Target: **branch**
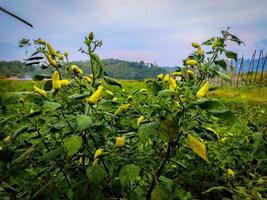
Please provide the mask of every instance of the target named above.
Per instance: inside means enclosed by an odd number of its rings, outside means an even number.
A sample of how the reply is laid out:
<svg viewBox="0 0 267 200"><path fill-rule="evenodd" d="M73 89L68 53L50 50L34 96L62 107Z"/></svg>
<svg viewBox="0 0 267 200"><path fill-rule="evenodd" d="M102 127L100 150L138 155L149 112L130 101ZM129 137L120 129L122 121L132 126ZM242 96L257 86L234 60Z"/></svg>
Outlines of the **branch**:
<svg viewBox="0 0 267 200"><path fill-rule="evenodd" d="M5 13L15 18L29 26L33 28L33 25L28 22L25 20L10 12L0 6L0 10L1 10Z"/></svg>
<svg viewBox="0 0 267 200"><path fill-rule="evenodd" d="M170 152L171 146L169 142L167 152L166 151L166 156L164 160L159 168L155 174L150 184L146 197L147 200L150 200L151 198L151 194L155 185L155 183L158 179L160 175L163 170L166 163L169 160L170 156Z"/></svg>

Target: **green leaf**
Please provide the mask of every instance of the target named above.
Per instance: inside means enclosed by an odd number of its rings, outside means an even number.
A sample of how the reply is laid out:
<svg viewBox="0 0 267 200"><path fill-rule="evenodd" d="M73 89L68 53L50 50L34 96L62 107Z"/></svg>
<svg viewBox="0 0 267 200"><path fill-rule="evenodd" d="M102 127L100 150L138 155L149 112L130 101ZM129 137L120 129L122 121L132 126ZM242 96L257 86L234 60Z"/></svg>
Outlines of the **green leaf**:
<svg viewBox="0 0 267 200"><path fill-rule="evenodd" d="M22 132L23 133L27 131L29 127L27 126L23 126L21 127L15 131L14 135L13 133L13 138L16 139L18 135L19 136Z"/></svg>
<svg viewBox="0 0 267 200"><path fill-rule="evenodd" d="M178 124L176 119L170 114L167 114L163 117L165 118L161 120L158 127L158 130L160 134L160 139L165 142L170 142L171 140L176 138L178 134L179 129L178 128Z"/></svg>
<svg viewBox="0 0 267 200"><path fill-rule="evenodd" d="M150 138L151 140L152 135L156 135L157 131L156 133L157 124L154 122L150 122L152 123L141 124L141 125L138 130L138 136L140 140L142 143L146 143Z"/></svg>
<svg viewBox="0 0 267 200"><path fill-rule="evenodd" d="M163 183L164 187L170 192L172 191L173 187L173 180L166 177L162 175L159 177L159 181Z"/></svg>
<svg viewBox="0 0 267 200"><path fill-rule="evenodd" d="M27 118L29 118L37 116L41 114L43 112L39 110L38 110L36 111L35 111L24 116Z"/></svg>
<svg viewBox="0 0 267 200"><path fill-rule="evenodd" d="M91 93L87 92L88 93L80 94L74 94L68 97L68 98L73 99L80 100L78 99L83 99L89 96L90 96Z"/></svg>
<svg viewBox="0 0 267 200"><path fill-rule="evenodd" d="M212 41L213 42L215 38L213 37L211 38L206 41L201 44L203 45L212 45Z"/></svg>
<svg viewBox="0 0 267 200"><path fill-rule="evenodd" d="M236 117L235 116L230 110L211 110L213 111L208 111L215 116L225 120L228 121L232 121L232 122L234 121Z"/></svg>
<svg viewBox="0 0 267 200"><path fill-rule="evenodd" d="M220 137L219 136L219 135L215 130L210 127L200 127L203 129L211 136L213 140L217 140L218 141Z"/></svg>
<svg viewBox="0 0 267 200"><path fill-rule="evenodd" d="M95 53L91 53L92 59L99 65L101 65L101 60L99 56Z"/></svg>
<svg viewBox="0 0 267 200"><path fill-rule="evenodd" d="M229 66L231 70L231 72L234 72L235 70L235 66L231 64Z"/></svg>
<svg viewBox="0 0 267 200"><path fill-rule="evenodd" d="M229 51L225 51L225 54L227 58L234 59L236 62L237 60L237 54L235 52Z"/></svg>
<svg viewBox="0 0 267 200"><path fill-rule="evenodd" d="M217 75L224 80L228 82L232 81L231 80L231 78L226 74L222 72L218 71L216 71Z"/></svg>
<svg viewBox="0 0 267 200"><path fill-rule="evenodd" d="M60 148L57 148L51 151L46 153L38 159L42 160L54 160L56 157L64 152L64 148L62 147L58 147Z"/></svg>
<svg viewBox="0 0 267 200"><path fill-rule="evenodd" d="M66 194L68 198L68 199L72 200L74 195L74 191L73 193L72 189L68 189L68 192L67 190Z"/></svg>
<svg viewBox="0 0 267 200"><path fill-rule="evenodd" d="M100 166L99 165L95 165L93 166L89 166L86 171L86 174L89 180L89 181L92 185L96 185L97 186L103 183L103 181L105 177L105 173L104 169Z"/></svg>
<svg viewBox="0 0 267 200"><path fill-rule="evenodd" d="M46 184L41 186L38 191L35 192L32 198L33 199L38 199L35 197L37 197L44 193L49 186L49 185L53 183L53 178Z"/></svg>
<svg viewBox="0 0 267 200"><path fill-rule="evenodd" d="M225 61L226 60L217 60L213 62L217 65L218 65L225 70L227 69L227 65Z"/></svg>
<svg viewBox="0 0 267 200"><path fill-rule="evenodd" d="M93 124L92 119L90 116L84 115L78 115L76 118L78 127L77 127L80 132L88 128Z"/></svg>
<svg viewBox="0 0 267 200"><path fill-rule="evenodd" d="M7 117L0 121L0 125L2 125L6 123L10 120L16 116L14 115Z"/></svg>
<svg viewBox="0 0 267 200"><path fill-rule="evenodd" d="M157 95L160 90L161 90L161 86L155 81L151 82L153 83L149 83L150 88L154 95Z"/></svg>
<svg viewBox="0 0 267 200"><path fill-rule="evenodd" d="M234 193L232 191L223 186L214 186L216 187L212 187L202 193L209 193L213 191L213 190L218 191L226 190L231 193Z"/></svg>
<svg viewBox="0 0 267 200"><path fill-rule="evenodd" d="M168 200L170 199L169 192L164 189L165 188L159 187L161 186L157 183L154 187L152 192L151 195L151 200Z"/></svg>
<svg viewBox="0 0 267 200"><path fill-rule="evenodd" d="M31 78L35 81L40 81L46 78L50 78L52 77L45 74L39 74L32 77L34 78Z"/></svg>
<svg viewBox="0 0 267 200"><path fill-rule="evenodd" d="M244 45L245 43L244 42L240 40L237 36L230 34L231 38L230 40L238 44L239 45L243 43Z"/></svg>
<svg viewBox="0 0 267 200"><path fill-rule="evenodd" d="M24 153L19 156L19 157L12 161L12 165L13 164L15 165L20 163L21 162L25 162L31 155L31 153L35 151L37 146L38 146L39 143L35 143L35 144L28 148L27 149Z"/></svg>
<svg viewBox="0 0 267 200"><path fill-rule="evenodd" d="M93 69L93 70L95 77L96 78L100 77L101 74L103 70L103 67L102 66L100 57L95 53L91 53L92 62L93 66L92 65Z"/></svg>
<svg viewBox="0 0 267 200"><path fill-rule="evenodd" d="M191 200L192 198L192 197L191 193L184 190L180 188L176 188L175 192L179 200Z"/></svg>
<svg viewBox="0 0 267 200"><path fill-rule="evenodd" d="M119 173L119 177L121 185L124 187L125 187L132 182L135 178L139 176L140 171L140 167L136 165L132 164L128 164L128 165L123 166L120 171Z"/></svg>
<svg viewBox="0 0 267 200"><path fill-rule="evenodd" d="M26 66L37 65L41 62L39 61L34 61L36 62L31 62L24 65Z"/></svg>
<svg viewBox="0 0 267 200"><path fill-rule="evenodd" d="M42 110L45 111L50 111L55 110L61 107L61 104L49 101L44 101L44 103L42 107Z"/></svg>
<svg viewBox="0 0 267 200"><path fill-rule="evenodd" d="M120 87L121 89L122 87L121 83L114 79L107 76L104 76L104 79L107 84L111 85L115 85Z"/></svg>
<svg viewBox="0 0 267 200"><path fill-rule="evenodd" d="M177 93L175 91L171 91L167 89L166 90L162 90L158 92L158 97L168 97L175 96Z"/></svg>
<svg viewBox="0 0 267 200"><path fill-rule="evenodd" d="M228 37L229 36L229 32L227 31L221 31L221 32L224 37Z"/></svg>
<svg viewBox="0 0 267 200"><path fill-rule="evenodd" d="M46 91L48 91L52 90L52 80L47 80L44 85L43 89Z"/></svg>
<svg viewBox="0 0 267 200"><path fill-rule="evenodd" d="M218 107L222 105L222 104L218 99L212 98L202 98L192 103L192 107L194 105L196 105L203 109L213 109Z"/></svg>
<svg viewBox="0 0 267 200"><path fill-rule="evenodd" d="M69 156L73 156L76 152L77 153L80 148L82 145L82 141L81 137L80 137L76 135L72 135L64 139L64 147L67 152L68 157Z"/></svg>
<svg viewBox="0 0 267 200"><path fill-rule="evenodd" d="M40 60L43 59L43 56L33 56L35 57L31 57L27 59L23 59L26 61L36 60Z"/></svg>

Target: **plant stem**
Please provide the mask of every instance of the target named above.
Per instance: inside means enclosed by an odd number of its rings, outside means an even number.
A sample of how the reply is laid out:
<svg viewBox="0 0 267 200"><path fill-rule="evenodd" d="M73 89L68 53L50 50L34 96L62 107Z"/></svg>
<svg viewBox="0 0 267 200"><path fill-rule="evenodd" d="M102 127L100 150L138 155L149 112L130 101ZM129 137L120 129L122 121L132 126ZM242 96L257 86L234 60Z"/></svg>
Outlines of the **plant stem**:
<svg viewBox="0 0 267 200"><path fill-rule="evenodd" d="M60 109L62 116L68 125L71 129L74 134L75 132L75 131L73 127L71 125L66 118L66 117L61 107Z"/></svg>
<svg viewBox="0 0 267 200"><path fill-rule="evenodd" d="M69 187L71 187L70 181L69 180L66 174L60 166L59 164L55 159L55 161L63 175L67 183L68 183ZM28 119L30 122L34 127L39 136L42 138L42 136L40 132L39 131L38 127L29 119ZM43 139L42 141L48 152L50 152L50 150L48 146L47 145ZM61 159L63 162L63 163L65 162Z"/></svg>
<svg viewBox="0 0 267 200"><path fill-rule="evenodd" d="M161 172L162 172L167 161L168 161L170 157L170 153L171 147L169 142L167 152L166 151L166 156L164 160L160 166L159 168L154 175L154 176L150 184L147 192L146 199L149 200L151 199L151 195L156 182L161 174Z"/></svg>

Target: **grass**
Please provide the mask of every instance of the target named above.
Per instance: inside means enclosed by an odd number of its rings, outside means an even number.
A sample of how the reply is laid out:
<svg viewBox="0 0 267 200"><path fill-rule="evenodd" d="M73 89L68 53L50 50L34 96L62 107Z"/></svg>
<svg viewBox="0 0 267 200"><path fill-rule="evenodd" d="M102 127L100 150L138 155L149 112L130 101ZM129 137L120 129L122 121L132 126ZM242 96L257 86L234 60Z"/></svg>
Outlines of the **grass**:
<svg viewBox="0 0 267 200"><path fill-rule="evenodd" d="M242 87L238 88L232 87L223 87L221 88L217 88L216 90L212 91L209 92L208 96L213 97L217 97L232 100L242 101L250 105L257 106L262 106L267 107L267 88L265 87ZM32 91L32 85L33 85L32 81L28 80L10 80L0 79L0 91L1 93L6 92L15 92L28 91ZM137 89L145 88L146 86L143 81L131 80L119 80L124 88L128 91L133 91ZM115 92L120 89L119 88L115 86L108 86L108 89L110 89L114 92ZM37 82L37 85L41 87L44 83L44 81L39 81L41 82Z"/></svg>
<svg viewBox="0 0 267 200"><path fill-rule="evenodd" d="M12 80L0 79L0 92L13 92L28 91L32 89L32 82L28 80Z"/></svg>
<svg viewBox="0 0 267 200"><path fill-rule="evenodd" d="M32 91L33 86L33 82L30 80L12 80L0 79L0 92L17 92L28 91ZM145 87L145 83L144 85L143 81L131 80L119 80L123 87L124 88L127 90L131 91ZM45 81L36 81L34 82L38 85L37 86L41 87L44 85ZM117 87L109 87L113 89L113 90L117 90L119 88Z"/></svg>
<svg viewBox="0 0 267 200"><path fill-rule="evenodd" d="M224 98L230 100L240 100L250 105L257 106L263 106L267 107L267 88L265 87L242 87L238 88L230 87L222 87L224 88L219 88L214 91L209 92L209 96L213 97L217 97Z"/></svg>

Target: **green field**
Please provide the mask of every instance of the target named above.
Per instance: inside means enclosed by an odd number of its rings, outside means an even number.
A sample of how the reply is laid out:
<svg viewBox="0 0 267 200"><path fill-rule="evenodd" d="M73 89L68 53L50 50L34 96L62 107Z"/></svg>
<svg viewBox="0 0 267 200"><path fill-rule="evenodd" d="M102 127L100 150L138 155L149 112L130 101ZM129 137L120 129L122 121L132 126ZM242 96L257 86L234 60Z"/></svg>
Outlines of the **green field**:
<svg viewBox="0 0 267 200"><path fill-rule="evenodd" d="M218 88L214 91L210 91L208 95L211 97L216 97L238 101L246 103L250 105L267 107L267 87L255 87L257 86L251 87L244 86L242 87L224 87ZM13 92L32 91L33 85L33 81L29 80L10 80L0 79L0 92ZM150 87L142 81L131 80L119 80L124 88L129 91L134 91L143 88ZM35 82L38 86L43 87L45 81L39 81ZM106 85L109 89L111 88L116 91L118 91L118 88Z"/></svg>

